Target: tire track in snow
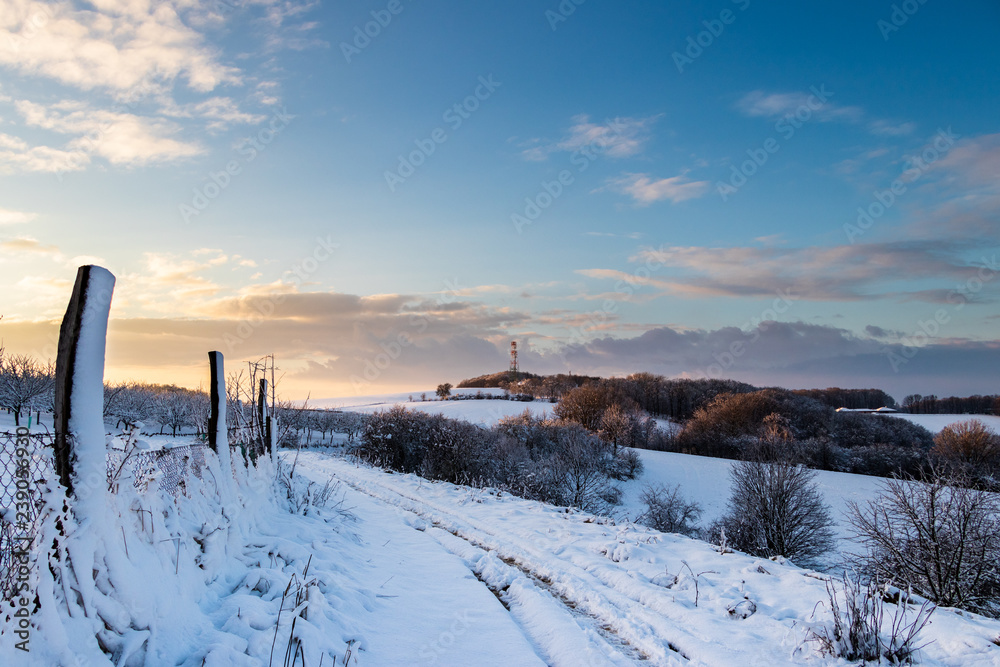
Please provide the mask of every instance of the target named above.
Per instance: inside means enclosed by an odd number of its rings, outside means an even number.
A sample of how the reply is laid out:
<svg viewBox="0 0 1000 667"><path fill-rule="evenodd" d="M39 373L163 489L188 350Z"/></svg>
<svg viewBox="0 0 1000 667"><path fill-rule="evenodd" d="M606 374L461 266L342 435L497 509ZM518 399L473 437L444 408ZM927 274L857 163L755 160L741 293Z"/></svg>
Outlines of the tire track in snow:
<svg viewBox="0 0 1000 667"><path fill-rule="evenodd" d="M508 534L477 524L472 518L459 516L450 509L428 500L413 496L410 492L372 479L356 477L338 466L336 470L322 466L324 470L364 494L413 513L482 550L494 555L541 582L550 582L547 586L566 607L568 602L592 619L602 631L616 634L621 641L655 664L691 664L714 665L751 664L745 651L730 649L714 637L702 636L685 627L685 616L691 612L685 607L666 614L661 603L652 611L647 605L652 601L648 594L635 595L635 591L622 589L615 577L602 577L580 565L550 552L541 553L523 537ZM782 664L781 656L774 656L772 646L765 661L758 664Z"/></svg>
<svg viewBox="0 0 1000 667"><path fill-rule="evenodd" d="M596 667L600 665L633 665L651 660L650 656L628 643L600 618L587 613L572 601L559 594L550 583L512 559L500 556L496 552L434 517L413 507L405 507L396 499L413 500L379 484L383 493L374 493L365 484L333 472L337 479L358 492L433 524L433 529L410 524L412 529L425 531L448 551L461 559L477 579L493 592L549 664L577 667ZM652 660L652 664L672 667L685 664L682 659L667 661ZM396 498L387 495L395 492Z"/></svg>

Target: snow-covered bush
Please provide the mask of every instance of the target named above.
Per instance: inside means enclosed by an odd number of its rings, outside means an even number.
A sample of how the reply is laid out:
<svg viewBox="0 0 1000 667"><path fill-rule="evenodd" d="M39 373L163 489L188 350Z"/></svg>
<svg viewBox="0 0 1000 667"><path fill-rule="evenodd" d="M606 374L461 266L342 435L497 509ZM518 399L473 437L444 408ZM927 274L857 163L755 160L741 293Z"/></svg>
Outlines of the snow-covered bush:
<svg viewBox="0 0 1000 667"><path fill-rule="evenodd" d="M681 493L679 485L669 488L661 484L656 485L646 485L641 492L640 499L647 509L636 520L636 522L664 532L684 534L690 536L695 536L699 533L700 529L696 524L702 513L702 507L696 502L685 499Z"/></svg>
<svg viewBox="0 0 1000 667"><path fill-rule="evenodd" d="M726 512L708 531L713 540L723 530L729 547L757 556L766 557L783 556L802 566L812 566L834 546L834 538L831 527L834 523L814 480L815 472L800 465L778 462L741 461L733 464L730 474L731 486Z"/></svg>
<svg viewBox="0 0 1000 667"><path fill-rule="evenodd" d="M630 478L641 473L641 462L633 452L621 449L616 457L610 445L578 424L537 418L528 413L503 419L493 429L485 429L468 423L398 407L368 416L359 444L351 452L371 464L404 472L413 472L429 478L463 484L496 487L522 497L601 513L620 502L621 493L612 480Z"/></svg>

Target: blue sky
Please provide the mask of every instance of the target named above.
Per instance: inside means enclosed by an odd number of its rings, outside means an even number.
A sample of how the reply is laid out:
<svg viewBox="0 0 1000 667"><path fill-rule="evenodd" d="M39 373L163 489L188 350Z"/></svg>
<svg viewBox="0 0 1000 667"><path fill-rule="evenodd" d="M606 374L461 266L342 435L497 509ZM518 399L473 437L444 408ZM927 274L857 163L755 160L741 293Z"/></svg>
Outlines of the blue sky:
<svg viewBox="0 0 1000 667"><path fill-rule="evenodd" d="M647 370L671 376L719 376L787 386L879 386L896 395L996 393L1000 222L1000 53L995 47L1000 11L995 2L822 3L704 2L511 2L493 5L434 2L126 1L42 3L0 0L0 328L7 349L47 358L78 265L100 263L118 276L108 348L108 376L197 385L207 377L206 351L220 348L231 364L274 352L290 398L416 389L504 368L509 340L518 340L524 370L612 375Z"/></svg>

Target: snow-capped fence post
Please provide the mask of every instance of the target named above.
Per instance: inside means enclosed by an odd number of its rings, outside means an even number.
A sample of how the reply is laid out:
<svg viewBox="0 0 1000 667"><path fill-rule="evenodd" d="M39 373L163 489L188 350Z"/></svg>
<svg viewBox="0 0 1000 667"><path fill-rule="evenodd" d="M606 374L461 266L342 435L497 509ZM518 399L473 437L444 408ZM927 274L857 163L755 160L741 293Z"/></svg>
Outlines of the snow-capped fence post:
<svg viewBox="0 0 1000 667"><path fill-rule="evenodd" d="M107 329L115 278L107 269L94 265L79 267L72 295L60 327L56 366L54 403L55 455L56 472L67 493L76 499L75 511L80 518L97 516L103 509L107 473L106 444L103 417L103 382Z"/></svg>
<svg viewBox="0 0 1000 667"><path fill-rule="evenodd" d="M210 410L208 430L208 438L209 446L217 455L224 478L222 482L228 494L232 472L231 454L228 441L227 418L227 394L224 369L224 355L218 351L208 352L210 363Z"/></svg>
<svg viewBox="0 0 1000 667"><path fill-rule="evenodd" d="M208 440L210 448L217 453L223 463L227 464L229 460L229 454L226 407L227 399L224 370L224 355L218 351L211 351L208 353L210 362L210 411L208 429Z"/></svg>

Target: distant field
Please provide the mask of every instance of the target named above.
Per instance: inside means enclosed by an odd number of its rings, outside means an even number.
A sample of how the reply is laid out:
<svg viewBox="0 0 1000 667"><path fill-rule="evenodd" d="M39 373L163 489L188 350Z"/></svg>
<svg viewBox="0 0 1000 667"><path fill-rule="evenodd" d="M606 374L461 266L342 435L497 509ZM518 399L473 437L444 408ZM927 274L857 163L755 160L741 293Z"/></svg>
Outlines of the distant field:
<svg viewBox="0 0 1000 667"><path fill-rule="evenodd" d="M938 433L948 425L971 419L978 419L995 432L1000 433L1000 417L988 415L956 414L912 414L898 413L884 414L880 413L876 416L889 416L902 418L924 427L933 433Z"/></svg>

